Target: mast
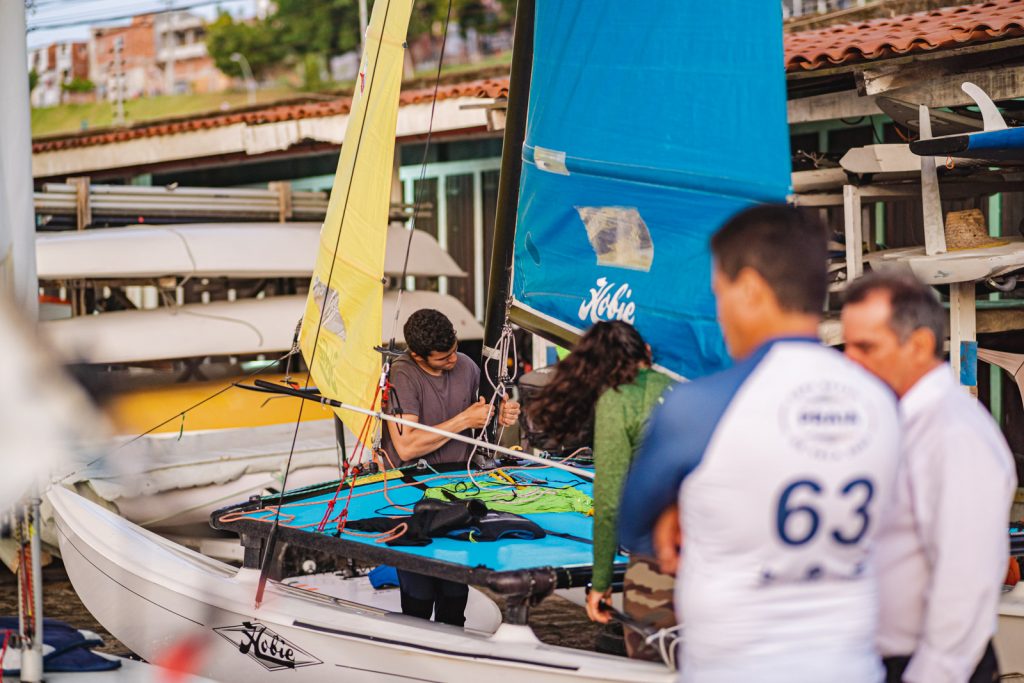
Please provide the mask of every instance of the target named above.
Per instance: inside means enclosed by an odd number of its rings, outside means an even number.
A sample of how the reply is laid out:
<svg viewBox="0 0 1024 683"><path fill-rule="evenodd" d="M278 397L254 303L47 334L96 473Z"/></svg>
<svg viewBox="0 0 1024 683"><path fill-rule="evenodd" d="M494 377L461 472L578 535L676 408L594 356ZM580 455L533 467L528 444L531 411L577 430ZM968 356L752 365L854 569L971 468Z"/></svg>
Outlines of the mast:
<svg viewBox="0 0 1024 683"><path fill-rule="evenodd" d="M510 282L522 163L522 151L525 138L533 55L535 0L519 0L516 11L509 91L496 209L494 235L487 286L482 362L497 355L497 348L506 316L506 303L510 295ZM481 373L480 394L489 398L492 391L485 374Z"/></svg>

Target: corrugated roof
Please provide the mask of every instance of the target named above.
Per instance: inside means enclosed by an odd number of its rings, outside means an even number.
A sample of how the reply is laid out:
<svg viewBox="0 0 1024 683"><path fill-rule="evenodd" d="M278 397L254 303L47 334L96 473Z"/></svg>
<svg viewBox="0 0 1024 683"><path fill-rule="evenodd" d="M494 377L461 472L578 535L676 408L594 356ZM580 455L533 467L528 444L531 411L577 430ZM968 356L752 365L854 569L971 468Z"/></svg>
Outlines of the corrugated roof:
<svg viewBox="0 0 1024 683"><path fill-rule="evenodd" d="M986 3L947 8L895 17L833 26L822 29L789 34L785 38L785 62L787 71L811 70L823 67L881 59L911 53L953 48L968 44L1024 36L1024 0L994 0Z"/></svg>
<svg viewBox="0 0 1024 683"><path fill-rule="evenodd" d="M346 114L350 110L351 98L346 97L322 102L286 103L262 108L226 113L207 114L138 124L128 128L80 133L34 140L32 152L37 153L120 142L141 138L161 136L221 127L240 123L256 125L300 119L332 116ZM479 80L465 83L442 86L437 91L438 100L466 97L494 98L508 96L508 78ZM400 97L400 107L429 102L433 95L433 88L404 91Z"/></svg>

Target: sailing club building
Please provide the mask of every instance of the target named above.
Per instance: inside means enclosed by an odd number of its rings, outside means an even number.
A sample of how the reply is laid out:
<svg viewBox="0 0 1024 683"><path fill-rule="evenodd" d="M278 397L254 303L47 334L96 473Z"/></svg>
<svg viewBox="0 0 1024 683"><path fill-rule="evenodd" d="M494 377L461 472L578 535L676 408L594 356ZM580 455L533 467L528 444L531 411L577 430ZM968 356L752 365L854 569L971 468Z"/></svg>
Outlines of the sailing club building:
<svg viewBox="0 0 1024 683"><path fill-rule="evenodd" d="M1019 0L997 1L884 17L892 2L850 7L831 16L791 19L784 42L795 202L821 212L839 236L848 222L855 219L869 249L924 244L920 192L906 190L915 173L906 167L906 143L915 138L917 104L941 111L944 123L969 127L980 118L960 86L965 80L977 84L997 103L1010 126L1024 125L1024 23ZM292 190L330 190L345 132L349 103L346 97L301 100L36 139L33 144L33 172L38 190L71 177L88 177L93 184L211 187L267 187L267 183L286 181ZM433 88L409 89L401 95L392 201L429 203L433 211L417 220L417 227L431 233L470 277L417 284L452 294L481 320L497 190L508 76L498 75L442 84L432 109ZM991 236L1018 235L1024 228L1024 175L1014 170L950 169L943 179L957 190L944 195L943 210L981 209ZM977 330L980 346L1024 353L1024 302L1011 292L995 294L978 302ZM1024 409L1018 389L1010 375L982 364L977 391L1003 425L1014 451L1024 454ZM423 159L428 130L431 134L429 154ZM40 229L47 229L47 216L39 215ZM834 306L844 283L837 279ZM742 164L744 159L723 159L723 163Z"/></svg>

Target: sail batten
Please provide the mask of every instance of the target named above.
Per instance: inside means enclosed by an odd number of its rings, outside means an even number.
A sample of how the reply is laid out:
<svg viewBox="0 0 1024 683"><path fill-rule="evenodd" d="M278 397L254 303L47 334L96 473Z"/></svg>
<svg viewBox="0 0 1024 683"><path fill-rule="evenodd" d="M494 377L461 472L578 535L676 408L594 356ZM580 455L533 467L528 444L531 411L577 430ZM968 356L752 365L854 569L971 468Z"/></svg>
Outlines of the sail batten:
<svg viewBox="0 0 1024 683"><path fill-rule="evenodd" d="M755 202L785 202L790 178L780 6L731 0L708 3L650 0L639 10L635 4L566 0L537 3L533 64L516 227L512 285L513 309L530 313L549 336L569 337L599 320L622 320L635 325L652 345L656 361L677 375L692 378L720 369L728 363L710 288L709 236L732 215ZM725 27L777 25L777 30L735 31ZM564 333L551 335L554 326Z"/></svg>
<svg viewBox="0 0 1024 683"><path fill-rule="evenodd" d="M769 182L760 183L755 179L735 179L724 176L661 166L607 162L603 160L565 156L563 163L564 169L563 176L580 174L626 182L649 184L665 187L690 190L759 201L779 201L779 184ZM528 145L524 147L524 161L536 167L536 148Z"/></svg>
<svg viewBox="0 0 1024 683"><path fill-rule="evenodd" d="M374 348L381 344L384 255L386 245L397 118L406 37L413 0L380 0L374 4L337 170L323 227L299 342L313 381L324 395L367 409L373 409L382 360ZM363 418L346 410L336 413L356 435L362 433Z"/></svg>

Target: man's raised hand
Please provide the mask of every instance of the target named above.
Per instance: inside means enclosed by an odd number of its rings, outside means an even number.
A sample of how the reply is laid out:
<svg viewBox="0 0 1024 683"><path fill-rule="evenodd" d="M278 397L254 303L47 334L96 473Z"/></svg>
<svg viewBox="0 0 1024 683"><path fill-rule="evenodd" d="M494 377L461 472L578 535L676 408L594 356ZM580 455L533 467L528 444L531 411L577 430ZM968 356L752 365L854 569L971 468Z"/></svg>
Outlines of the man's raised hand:
<svg viewBox="0 0 1024 683"><path fill-rule="evenodd" d="M503 399L499 416L499 422L502 426L507 427L511 426L517 422L520 412L520 405L518 401L506 399Z"/></svg>
<svg viewBox="0 0 1024 683"><path fill-rule="evenodd" d="M486 425L493 409L481 396L477 403L473 404L462 413L466 419L468 427L472 429L480 429Z"/></svg>

